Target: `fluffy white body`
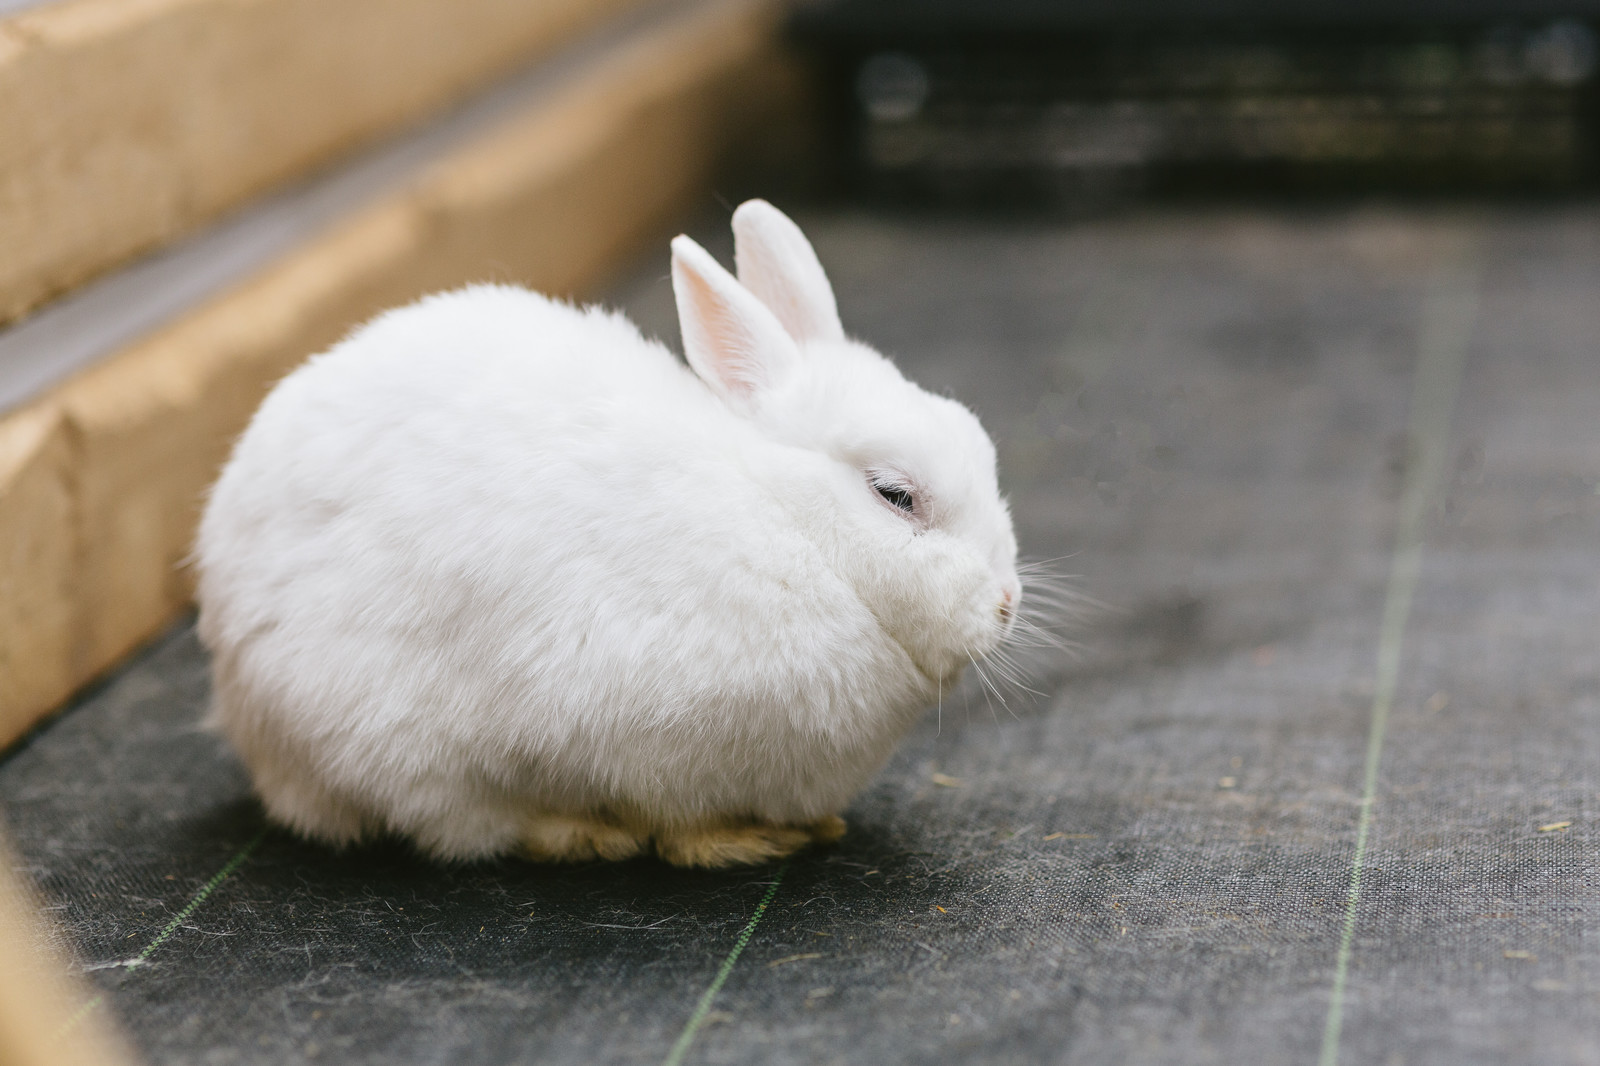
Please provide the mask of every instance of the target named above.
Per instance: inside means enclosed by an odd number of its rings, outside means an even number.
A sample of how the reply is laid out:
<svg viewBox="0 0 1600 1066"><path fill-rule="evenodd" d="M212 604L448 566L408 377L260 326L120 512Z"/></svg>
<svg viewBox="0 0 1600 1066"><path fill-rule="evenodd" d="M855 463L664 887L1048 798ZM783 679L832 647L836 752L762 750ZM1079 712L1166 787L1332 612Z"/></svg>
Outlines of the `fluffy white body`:
<svg viewBox="0 0 1600 1066"><path fill-rule="evenodd" d="M966 408L911 386L885 358L844 337L818 265L792 222L758 201L736 215L742 286L684 237L675 242L675 280L691 369L619 316L508 287L480 285L387 312L286 378L263 403L213 490L198 537L202 638L214 656L214 719L239 751L271 816L307 835L336 843L396 832L437 858L466 859L520 850L536 858L624 857L652 842L669 860L710 865L760 859L837 832L834 815L879 767L922 709L1005 634L1019 594L1010 521L996 488L992 444Z"/></svg>

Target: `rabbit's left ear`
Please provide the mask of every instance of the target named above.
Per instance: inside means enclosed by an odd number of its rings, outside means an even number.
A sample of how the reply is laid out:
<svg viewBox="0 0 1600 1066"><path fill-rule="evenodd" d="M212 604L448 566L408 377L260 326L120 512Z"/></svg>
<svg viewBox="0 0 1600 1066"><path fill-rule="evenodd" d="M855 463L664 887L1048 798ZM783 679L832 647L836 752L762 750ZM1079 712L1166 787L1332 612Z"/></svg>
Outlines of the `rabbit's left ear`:
<svg viewBox="0 0 1600 1066"><path fill-rule="evenodd" d="M679 236L672 241L672 278L687 361L698 376L731 406L747 414L758 393L789 376L801 359L797 344L771 311L689 236Z"/></svg>
<svg viewBox="0 0 1600 1066"><path fill-rule="evenodd" d="M766 201L757 199L745 202L735 212L732 219L736 248L736 263L739 280L768 307L797 342L845 340L833 290L811 245L794 222Z"/></svg>

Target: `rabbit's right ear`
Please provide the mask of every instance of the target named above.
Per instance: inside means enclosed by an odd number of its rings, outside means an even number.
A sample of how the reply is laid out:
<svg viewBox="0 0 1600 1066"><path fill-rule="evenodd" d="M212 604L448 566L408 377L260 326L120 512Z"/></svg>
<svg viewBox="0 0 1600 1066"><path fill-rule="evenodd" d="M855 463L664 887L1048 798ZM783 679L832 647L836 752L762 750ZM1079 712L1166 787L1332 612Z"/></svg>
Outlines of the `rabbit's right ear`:
<svg viewBox="0 0 1600 1066"><path fill-rule="evenodd" d="M811 244L793 221L765 200L755 199L743 203L733 214L732 223L736 247L736 262L739 280L771 309L794 340L803 343L816 340L837 342L845 340L833 290Z"/></svg>
<svg viewBox="0 0 1600 1066"><path fill-rule="evenodd" d="M801 359L798 345L771 311L691 238L681 235L672 241L672 280L687 360L697 375L733 408L748 414L758 393L788 376Z"/></svg>

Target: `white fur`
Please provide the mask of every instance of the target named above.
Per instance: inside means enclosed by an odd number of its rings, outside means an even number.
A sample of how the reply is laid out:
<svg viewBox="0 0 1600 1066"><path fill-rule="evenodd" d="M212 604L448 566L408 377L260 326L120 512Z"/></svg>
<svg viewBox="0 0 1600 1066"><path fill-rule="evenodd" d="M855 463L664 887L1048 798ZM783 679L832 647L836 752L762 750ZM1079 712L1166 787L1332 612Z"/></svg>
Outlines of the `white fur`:
<svg viewBox="0 0 1600 1066"><path fill-rule="evenodd" d="M515 848L526 815L626 810L662 829L733 817L796 825L838 811L881 764L922 708L1003 637L1018 589L1011 521L996 487L993 445L967 408L914 387L882 356L826 327L834 296L800 231L768 204L753 202L735 215L741 272L753 272L759 300L686 237L674 242L674 279L694 373L620 316L503 286L471 286L385 313L286 378L263 403L213 490L198 536L200 634L214 656L214 718L240 752L271 815L307 835L342 843L383 831L403 834L438 858L485 857ZM903 514L878 494L871 478L916 490L917 514Z"/></svg>

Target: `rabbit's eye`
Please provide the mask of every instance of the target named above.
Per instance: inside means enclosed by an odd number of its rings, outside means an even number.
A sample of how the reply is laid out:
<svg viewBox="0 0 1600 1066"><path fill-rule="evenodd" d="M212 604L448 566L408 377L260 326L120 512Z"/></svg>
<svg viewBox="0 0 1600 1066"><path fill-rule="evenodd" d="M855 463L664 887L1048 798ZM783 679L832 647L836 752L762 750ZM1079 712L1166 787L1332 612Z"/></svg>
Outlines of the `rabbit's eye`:
<svg viewBox="0 0 1600 1066"><path fill-rule="evenodd" d="M885 501L907 514L915 513L914 499L911 493L904 489L893 485L878 483L874 483L874 488Z"/></svg>

